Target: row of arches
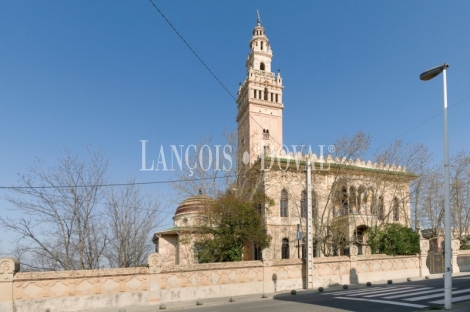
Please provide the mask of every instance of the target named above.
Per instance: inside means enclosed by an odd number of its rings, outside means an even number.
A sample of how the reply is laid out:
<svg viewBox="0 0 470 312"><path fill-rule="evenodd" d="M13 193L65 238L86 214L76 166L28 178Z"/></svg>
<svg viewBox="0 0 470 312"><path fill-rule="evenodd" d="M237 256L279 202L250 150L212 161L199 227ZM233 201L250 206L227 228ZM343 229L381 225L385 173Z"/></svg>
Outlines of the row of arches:
<svg viewBox="0 0 470 312"><path fill-rule="evenodd" d="M334 206L334 216L352 214L366 214L377 215L378 219L382 220L386 217L385 212L384 196L377 196L373 188L368 188L361 186L357 187L353 186L347 187L343 185L335 195L336 198ZM400 217L399 209L400 207L400 201L398 197L394 197L391 204L391 212L393 221L399 221Z"/></svg>
<svg viewBox="0 0 470 312"><path fill-rule="evenodd" d="M253 97L256 99L258 99L273 102L277 103L279 98L277 93L269 92L268 88L265 88L264 91L262 90L253 89Z"/></svg>
<svg viewBox="0 0 470 312"><path fill-rule="evenodd" d="M336 194L336 200L333 209L334 216L339 216L351 214L368 214L377 216L379 220L385 220L385 213L384 196L378 196L378 198L371 187L367 189L363 187L356 188L352 185L349 189L343 186L338 194ZM289 195L286 189L282 189L280 196L280 217L289 217ZM394 197L391 206L392 221L400 221L400 204L401 202L398 197ZM308 206L307 197L307 193L305 190L301 192L300 199L300 217L307 217ZM317 204L317 195L312 190L312 217L316 218L318 213Z"/></svg>

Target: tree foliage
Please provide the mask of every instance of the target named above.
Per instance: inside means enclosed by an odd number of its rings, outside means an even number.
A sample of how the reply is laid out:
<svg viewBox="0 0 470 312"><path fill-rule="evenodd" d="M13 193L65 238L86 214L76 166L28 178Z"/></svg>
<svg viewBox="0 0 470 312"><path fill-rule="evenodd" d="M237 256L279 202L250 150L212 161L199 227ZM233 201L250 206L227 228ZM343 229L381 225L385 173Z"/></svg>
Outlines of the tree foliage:
<svg viewBox="0 0 470 312"><path fill-rule="evenodd" d="M217 200L211 203L208 208L204 217L204 223L200 229L201 233L197 239L196 244L198 251L198 258L200 263L217 262L241 261L243 254L243 247L251 243L261 248L268 247L271 239L266 233L264 224L261 217L256 208L255 200L245 200L240 198L229 192Z"/></svg>
<svg viewBox="0 0 470 312"><path fill-rule="evenodd" d="M419 242L420 238L419 234L411 229L400 224L387 224L381 229L377 227L369 229L367 232L368 239L368 243L371 247L372 253L380 253L394 256L399 255L414 255L420 252Z"/></svg>

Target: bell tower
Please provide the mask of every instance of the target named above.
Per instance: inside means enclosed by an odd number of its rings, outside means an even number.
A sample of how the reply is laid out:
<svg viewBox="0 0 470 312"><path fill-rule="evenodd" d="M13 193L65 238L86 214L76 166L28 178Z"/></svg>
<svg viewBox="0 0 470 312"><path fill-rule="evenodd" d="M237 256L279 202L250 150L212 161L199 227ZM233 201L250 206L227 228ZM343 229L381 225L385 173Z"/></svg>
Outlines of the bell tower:
<svg viewBox="0 0 470 312"><path fill-rule="evenodd" d="M253 31L253 35L250 41L250 52L246 61L247 76L239 88L237 101L238 109L237 121L238 125L238 141L239 159L251 164L260 156L263 150L276 153L282 146L282 113L283 109L282 92L283 88L281 76L279 70L276 75L271 71L272 57L273 57L272 50L264 29L261 25L261 21L258 13L257 24Z"/></svg>

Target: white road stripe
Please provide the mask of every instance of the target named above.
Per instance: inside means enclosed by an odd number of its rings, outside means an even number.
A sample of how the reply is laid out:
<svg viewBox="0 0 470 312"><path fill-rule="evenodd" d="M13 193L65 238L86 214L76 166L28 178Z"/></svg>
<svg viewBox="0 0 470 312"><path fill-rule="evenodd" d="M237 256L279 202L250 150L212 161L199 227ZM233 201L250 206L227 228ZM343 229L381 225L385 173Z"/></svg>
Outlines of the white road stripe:
<svg viewBox="0 0 470 312"><path fill-rule="evenodd" d="M332 295L341 294L347 294L360 293L372 291L381 290L387 289L383 287L373 287L371 288L362 289L345 291L340 291L325 293L326 294L334 294ZM399 288L397 287L392 287L395 288Z"/></svg>
<svg viewBox="0 0 470 312"><path fill-rule="evenodd" d="M452 302L458 302L468 300L470 300L470 295L465 295L467 296L464 296L452 298ZM444 301L446 300L439 300L435 301L431 302L431 303L436 304L444 304Z"/></svg>
<svg viewBox="0 0 470 312"><path fill-rule="evenodd" d="M395 305L411 307L418 308L427 308L428 306L416 304L411 304L402 302L390 301L380 300L361 298L341 297L335 297L335 299L340 299L351 300L362 301L371 302L388 304Z"/></svg>
<svg viewBox="0 0 470 312"><path fill-rule="evenodd" d="M424 296L407 299L405 299L403 300L410 301L414 301L423 300L427 299L440 297L444 296L444 291L442 288L442 293L440 294ZM463 293L470 292L470 289L466 289L464 290L452 291L452 294L458 294Z"/></svg>
<svg viewBox="0 0 470 312"><path fill-rule="evenodd" d="M409 293L413 291L412 289L406 289L408 290L392 291L391 290L392 294L398 294ZM387 293L378 293L380 294L375 294L364 296L366 298L373 297L377 297L381 296L388 295ZM428 290L432 287L423 287L415 290L421 290L428 289Z"/></svg>
<svg viewBox="0 0 470 312"><path fill-rule="evenodd" d="M367 295L378 295L376 296L382 295L386 295L391 292L394 292L403 290L407 289L405 290L411 291L411 289L409 289L414 287L398 287L400 288L389 289L391 288L380 290L367 292ZM349 294L344 294L347 295Z"/></svg>
<svg viewBox="0 0 470 312"><path fill-rule="evenodd" d="M441 289L435 289L423 291L418 291L419 289L417 291L419 292L412 292L405 294L390 296L384 297L384 299L392 299L396 298L413 296L417 295L421 295L429 293L438 292L443 292L443 288L439 288Z"/></svg>

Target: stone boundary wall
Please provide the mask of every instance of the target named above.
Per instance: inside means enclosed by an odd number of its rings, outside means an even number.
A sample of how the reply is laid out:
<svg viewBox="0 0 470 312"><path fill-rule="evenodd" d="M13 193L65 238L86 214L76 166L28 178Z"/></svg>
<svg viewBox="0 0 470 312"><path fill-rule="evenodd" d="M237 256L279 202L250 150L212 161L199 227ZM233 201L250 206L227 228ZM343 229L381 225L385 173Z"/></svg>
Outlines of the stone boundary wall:
<svg viewBox="0 0 470 312"><path fill-rule="evenodd" d="M170 302L229 296L242 295L257 293L263 288L264 272L264 268L261 261L243 261L245 262L227 263L197 264L189 266L176 266L170 269L164 268L159 275L160 293L161 302Z"/></svg>
<svg viewBox="0 0 470 312"><path fill-rule="evenodd" d="M470 250L459 250L459 252L457 258L457 263L460 270L460 272L470 272Z"/></svg>
<svg viewBox="0 0 470 312"><path fill-rule="evenodd" d="M147 267L141 268L88 270L53 272L18 272L15 276L13 282L13 305L16 311L56 311L74 311L82 309L89 309L136 305L147 305L148 299L149 271Z"/></svg>
<svg viewBox="0 0 470 312"><path fill-rule="evenodd" d="M228 263L197 264L189 266L162 267L162 256L157 253L149 254L148 267L133 268L50 272L19 272L19 263L11 258L0 258L0 312L14 312L39 311L60 312L99 308L119 308L129 306L146 306L185 300L199 300L229 296L271 293L305 288L305 271L303 259L273 260L271 249L265 249L262 253L263 260ZM421 266L426 253L414 256L398 256L394 257L383 255L358 256L353 250L350 256L320 258L313 258L314 272L313 288L335 285L362 283L390 279L424 276L427 270ZM461 271L470 271L470 252L460 250L458 260Z"/></svg>

